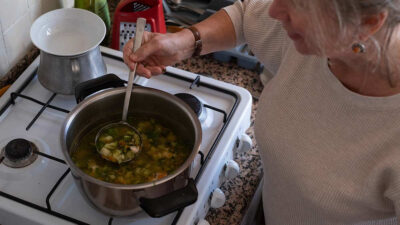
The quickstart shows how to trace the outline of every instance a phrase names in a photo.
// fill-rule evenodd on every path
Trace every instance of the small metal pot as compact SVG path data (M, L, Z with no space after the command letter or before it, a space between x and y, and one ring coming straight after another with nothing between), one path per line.
M130 104L129 113L158 117L166 121L179 137L191 144L192 151L187 160L173 173L159 180L153 182L134 185L125 185L108 183L89 176L79 169L72 161L70 155L75 143L93 125L99 125L111 120L121 117L124 98L125 88L112 88L95 94L79 103L68 115L62 127L61 137L62 151L69 166L75 181L79 189L90 203L106 214L114 216L131 216L143 210L153 217L160 217L191 204L197 200L197 190L193 180L189 176L192 162L198 153L200 146L202 134L201 126L197 116L187 104L175 96L159 90L143 87L134 87ZM76 97L78 102L94 92L107 87L114 87L123 86L124 82L115 75L106 75L100 78L85 82L77 87Z
M38 80L44 87L56 93L68 95L74 94L76 85L82 82L102 76L106 73L106 66L103 60L99 47L97 47L83 54L72 56L60 56L51 54L44 51L40 51L40 62L38 70Z
M32 42L40 51L40 62L38 70L38 78L41 84L46 88L56 93L69 95L74 93L74 89L77 84L84 81L106 74L106 67L101 56L99 45L104 38L106 33L106 26L102 19L97 15L87 10L75 8L63 8L50 11L37 18L33 23L30 30L30 35Z

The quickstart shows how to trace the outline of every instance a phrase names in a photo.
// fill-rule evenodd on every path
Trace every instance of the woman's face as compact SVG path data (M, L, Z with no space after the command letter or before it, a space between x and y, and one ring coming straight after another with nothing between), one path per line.
M272 18L280 20L289 37L293 42L298 52L308 55L320 55L322 51L325 55L332 54L338 54L338 46L333 46L338 40L327 40L330 39L334 39L338 31L334 31L335 27L335 23L332 19L328 21L328 17L323 19L325 19L323 27L330 27L330 29L323 29L325 30L317 29L310 19L310 13L307 8L300 5L294 6L293 0L274 0L269 10L269 14ZM320 35L321 32L329 32L329 35ZM324 37L322 41L322 37Z

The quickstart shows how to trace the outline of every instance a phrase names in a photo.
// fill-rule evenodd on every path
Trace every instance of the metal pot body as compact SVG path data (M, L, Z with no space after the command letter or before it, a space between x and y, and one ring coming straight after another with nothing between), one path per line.
M114 216L130 216L140 212L143 208L150 216L157 217L162 216L178 209L182 204L175 205L168 209L160 209L164 212L150 212L155 208L164 204L167 206L180 195L185 192L190 180L189 177L192 162L198 153L201 141L201 125L196 115L185 103L175 96L155 89L140 87L134 87L130 104L129 113L161 118L168 123L168 126L173 128L178 137L182 138L191 144L192 151L185 163L173 173L159 180L149 183L133 185L124 185L108 183L94 178L84 173L72 162L70 154L74 146L82 135L90 129L92 125L99 125L111 120L117 120L121 117L125 88L119 88L109 89L91 96L78 104L76 108L69 113L62 127L61 138L62 150L67 162L70 167L75 181L80 190L89 202L104 213ZM197 189L195 189L196 195L190 204L197 199ZM172 196L176 191L178 195Z
M91 205L98 210L110 216L133 216L142 211L142 208L140 199L146 198L147 199L156 199L177 190L184 188L187 185L190 168L179 174L172 179L163 183L145 188L140 189L134 188L126 188L128 189L112 187L92 182L90 180L82 178L79 173L72 172L76 184L79 188L80 192ZM159 217L164 215L151 214L150 212L146 212L153 217ZM159 202L159 204L168 204Z
M99 46L82 54L74 56L59 56L47 53L44 51L40 51L40 62L38 70L38 78L40 83L46 88L56 93L68 95L74 94L75 88L76 85L84 81L99 77L106 73L106 67L101 54Z

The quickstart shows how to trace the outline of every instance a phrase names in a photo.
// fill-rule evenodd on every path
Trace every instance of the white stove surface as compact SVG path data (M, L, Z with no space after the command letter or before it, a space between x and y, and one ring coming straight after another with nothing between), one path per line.
M206 157L211 148L215 148L214 153L208 162L201 175L197 177L196 183L199 193L197 202L190 206L186 207L176 220L175 224L193 224L204 218L209 208L210 193L224 181L223 170L225 163L232 158L234 145L237 139L250 126L251 96L248 91L242 88L201 76L201 83L213 85L235 94L233 95L208 88L204 85L196 86L190 89L190 82L165 75L161 75L148 80L144 78L136 78L135 83L143 86L157 88L172 94L181 93L190 93L199 98L204 104L215 107L229 114L233 111L231 121L224 126L224 114L206 107L207 117L202 123L203 138L200 149ZM39 155L35 162L27 167L16 169L0 164L0 191L9 195L46 209L74 219L76 223L99 224L144 224L149 225L172 224L177 213L172 213L161 218L152 218L143 212L128 218L113 218L100 212L89 205L76 187L67 165ZM60 141L60 132L62 124L67 114L50 108L45 109L35 123L26 131L28 125L37 113L41 110L42 106L24 98L17 97L14 104L9 106L5 112L0 116L0 150L11 140L18 138L24 138L34 143L41 152L63 160ZM19 203L12 199L0 195L0 224L69 224L74 221L64 219ZM42 102L47 102L53 93L42 87L35 76L23 90L21 94L34 98ZM38 57L32 64L0 99L0 109L4 107L10 98L10 93L16 91L35 70L40 62ZM114 73L126 81L129 72L123 61L104 56L108 73ZM76 105L74 96L57 95L50 104L71 111ZM167 71L192 80L198 75L170 67ZM194 169L191 177L196 178L201 167L201 158L199 154L192 164ZM102 48L102 52L120 57L122 53L106 48ZM213 146L221 129L226 129L217 144ZM57 182L65 174L65 178L56 186ZM54 191L47 200L49 194L56 185Z

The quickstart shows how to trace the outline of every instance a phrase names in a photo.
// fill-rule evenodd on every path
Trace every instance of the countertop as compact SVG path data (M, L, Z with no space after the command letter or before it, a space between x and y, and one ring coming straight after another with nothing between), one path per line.
M253 130L254 118L257 108L258 99L263 87L257 72L241 68L233 62L223 63L216 60L210 55L206 55L188 59L175 65L175 67L199 74L204 75L242 87L248 90L253 95L253 102L251 122L251 126L246 133L253 139L253 148L249 152L236 155L234 160L240 165L240 175L232 180L226 182L221 186L221 190L226 194L226 202L224 206L218 209L211 209L207 215L206 220L212 225L239 225L261 178L262 171L260 157L258 151L257 145L254 139L254 132ZM0 88L8 84L12 84L27 67L39 54L38 48L32 47L28 54L2 78L0 80ZM109 4L111 19L116 5L120 1L116 0L110 0Z

